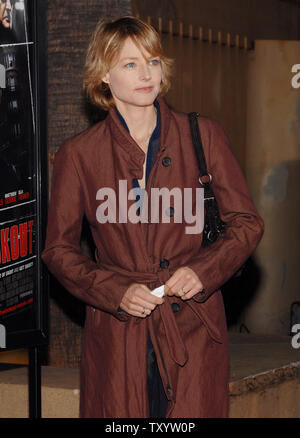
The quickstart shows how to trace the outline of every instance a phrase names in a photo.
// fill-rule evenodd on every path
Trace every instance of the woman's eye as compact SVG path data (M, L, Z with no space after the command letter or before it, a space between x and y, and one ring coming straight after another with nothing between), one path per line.
M134 63L132 62L125 65L127 66L125 67L132 68L134 67Z
M150 61L150 64L153 65L158 65L160 61L158 60L160 59L154 59Z

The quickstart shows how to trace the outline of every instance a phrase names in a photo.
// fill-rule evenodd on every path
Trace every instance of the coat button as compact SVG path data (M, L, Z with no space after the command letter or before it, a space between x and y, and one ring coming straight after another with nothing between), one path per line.
M178 312L180 309L180 307L178 303L174 302L171 304L172 309L174 313Z
M174 215L174 208L172 207L168 207L166 210L166 215L170 217L173 217Z
M126 312L119 307L118 306L117 313L121 315L122 315L126 313Z
M172 397L173 397L173 392L170 386L169 385L168 383L166 386L166 390L169 396Z
M162 162L163 166L168 167L171 163L171 158L169 157L164 157L162 160Z
M164 269L168 268L169 264L169 261L167 259L163 259L161 260L160 261L160 266L163 270Z

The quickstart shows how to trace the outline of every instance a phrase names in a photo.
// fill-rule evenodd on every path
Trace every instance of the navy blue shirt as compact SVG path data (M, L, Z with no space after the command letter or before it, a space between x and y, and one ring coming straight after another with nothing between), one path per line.
M157 117L156 126L151 136L149 141L146 159L146 166L145 187L146 187L149 176L154 163L155 157L158 151L160 142L161 122L161 118L159 105L156 99L154 102L154 104L157 111ZM129 133L128 127L124 119L116 107L115 108L116 112L120 119L120 120ZM134 188L140 188L140 186L137 178L133 178L132 183ZM137 211L137 214L140 215L140 207ZM139 200L139 195L137 195L135 200Z

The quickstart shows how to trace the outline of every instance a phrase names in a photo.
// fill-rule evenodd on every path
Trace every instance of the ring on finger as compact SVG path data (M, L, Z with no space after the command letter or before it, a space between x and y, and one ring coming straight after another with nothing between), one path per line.
M141 313L141 314L145 314L145 309L144 307Z
M181 289L180 295L184 295L185 293L183 286Z

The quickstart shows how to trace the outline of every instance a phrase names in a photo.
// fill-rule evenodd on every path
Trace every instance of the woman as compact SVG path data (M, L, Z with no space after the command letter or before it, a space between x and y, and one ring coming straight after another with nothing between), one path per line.
M46 244L42 257L52 273L70 292L86 303L86 318L82 345L80 410L82 417L178 417L228 417L228 344L225 312L220 288L241 266L257 246L263 233L263 222L254 205L241 171L229 148L226 137L217 122L205 117L198 118L208 169L213 177L212 185L219 205L221 218L227 225L226 233L209 247L201 248L202 232L187 232L187 220L175 221L181 207L176 196L170 197L171 203L164 211L170 221L150 220L150 210L155 212L161 203L150 203L154 188L177 189L177 195L187 188L200 188L197 165L187 115L169 109L162 96L170 86L170 61L163 55L158 34L151 26L135 18L125 17L111 23L99 22L93 35L88 49L84 80L85 91L93 103L108 110L107 118L67 141L60 147L54 162ZM96 247L96 263L80 252L80 237L83 214L89 222ZM149 293L161 285L165 285L163 298ZM197 201L193 194L193 213Z

